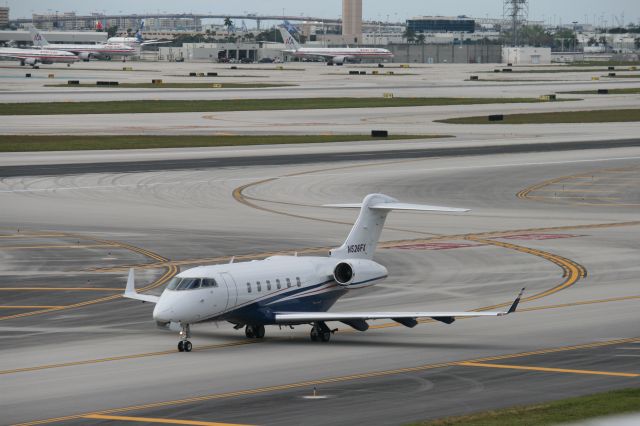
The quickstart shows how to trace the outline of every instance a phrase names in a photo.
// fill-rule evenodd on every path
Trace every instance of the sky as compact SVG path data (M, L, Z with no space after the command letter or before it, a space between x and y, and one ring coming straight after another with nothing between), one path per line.
M160 12L233 14L248 13L281 15L284 11L286 15L305 15L331 18L341 15L341 0L310 1L306 0L182 0L178 2L172 0L0 0L0 5L7 4L10 8L10 17L30 17L32 13L74 11L79 14L88 14L92 12L100 12L116 14L125 13L156 13ZM625 24L631 23L640 24L640 0L609 0L605 2L598 0L529 0L529 18L550 23L569 23L573 21L601 24L603 20L609 24L621 21L623 12ZM485 17L493 17L497 18L502 16L502 0L455 0L441 1L409 0L363 0L363 18L371 20L381 20L402 21L413 16L430 15Z

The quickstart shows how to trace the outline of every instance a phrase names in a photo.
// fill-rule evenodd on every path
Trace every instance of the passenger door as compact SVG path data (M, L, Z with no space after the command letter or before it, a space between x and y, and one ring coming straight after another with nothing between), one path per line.
M225 286L227 291L227 302L224 310L231 308L237 304L238 290L235 281L231 275L226 272L221 272L220 275Z

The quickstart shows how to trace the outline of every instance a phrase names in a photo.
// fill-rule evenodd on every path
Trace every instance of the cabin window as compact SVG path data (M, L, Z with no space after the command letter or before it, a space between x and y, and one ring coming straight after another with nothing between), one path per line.
M298 287L301 287L301 281L299 277L296 277L296 282Z
M247 293L251 293L252 292L251 283L249 282L247 282Z
M257 281L256 283L257 291L260 292L261 292L261 285L260 281Z
M286 278L287 288L291 288L291 283L289 278Z
M270 280L266 280L267 291L270 291L271 289L271 284Z
M281 284L280 279L276 279L276 285L277 289L281 289Z

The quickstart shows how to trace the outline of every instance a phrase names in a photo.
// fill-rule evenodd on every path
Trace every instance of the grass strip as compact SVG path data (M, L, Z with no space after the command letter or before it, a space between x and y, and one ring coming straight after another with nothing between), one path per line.
M263 88L278 87L297 86L293 84L263 83L237 83L200 82L196 83L164 83L160 84L146 83L120 83L116 86L104 85L104 86L95 84L85 83L69 85L70 84L47 84L46 87L66 87L70 88L79 87L85 88L89 87L106 88L155 88L153 89L162 88L238 88Z
M609 94L640 94L640 87L636 88L627 88L607 89ZM594 90L574 91L561 92L557 92L560 94L598 94L598 89Z
M609 70L605 68L574 69L568 68L561 69L514 69L509 73L528 73L537 74L570 73L593 72L608 72ZM610 72L622 72L635 71L629 67L628 69L619 69L613 70ZM486 73L492 73L495 71L486 71Z
M615 78L640 78L640 74L627 74L621 75L617 74L614 76L609 76L607 75L602 77Z
M452 137L447 135L391 135L386 138L373 138L369 135L253 135L249 136L239 135L213 135L209 136L199 135L156 136L150 135L124 135L74 136L58 135L54 136L28 135L4 135L0 140L0 152L64 151L87 150L111 150L134 149L167 148L239 146L277 144L289 144L322 143L379 140L391 140L422 139Z
M576 61L570 62L563 66L574 66L578 67L585 66L636 66L640 65L640 61Z
M515 103L536 103L541 101L536 98L389 98L377 97L375 98L303 98L281 99L240 99L218 100L149 100L127 101L84 102L4 103L0 103L0 115L52 115L75 114L117 114L197 112L246 111L320 109L359 108L430 106L484 104Z
M616 122L631 122L640 121L640 109L618 109L616 110L567 111L563 112L533 113L527 114L516 114L504 115L503 121L489 121L488 116L479 116L454 118L436 121L438 122L450 124L542 124L565 123L593 123Z
M414 424L414 426L512 426L553 425L569 422L576 422L597 417L636 412L640 410L640 389L627 389L586 396L566 399L545 404L517 407L466 416L454 417Z

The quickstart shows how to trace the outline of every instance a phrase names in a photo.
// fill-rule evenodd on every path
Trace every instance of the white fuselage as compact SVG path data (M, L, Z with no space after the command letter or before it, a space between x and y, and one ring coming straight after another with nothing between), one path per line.
M326 311L343 295L350 289L360 288L371 285L387 276L386 268L372 261L355 260L354 262L366 262L366 269L361 267L352 282L347 285L338 284L333 277L335 265L346 260L336 258L312 257L275 256L261 261L257 261L198 267L183 272L176 276L177 280L200 279L215 279L215 287L208 281L207 286L194 289L171 288L171 283L162 294L153 312L154 319L160 323L193 323L210 320L225 320L238 324L275 324L273 312Z
M77 44L64 44L43 46L40 50L54 50L70 52L84 59L88 58L89 56L98 57L123 56L132 56L136 51L133 47L118 43L108 43L106 44L85 45Z
M301 48L291 51L291 55L298 57L323 57L328 58L332 57L337 58L361 59L365 58L378 59L388 59L393 58L393 54L389 50L380 48L310 48Z
M123 44L132 47L139 47L142 43L140 39L136 37L112 37L107 40L107 43L114 44L112 43Z
M46 64L57 63L72 63L78 61L78 57L72 53L59 50L24 49L16 48L0 48L0 57L4 57L16 59L22 62L31 64L40 63Z

